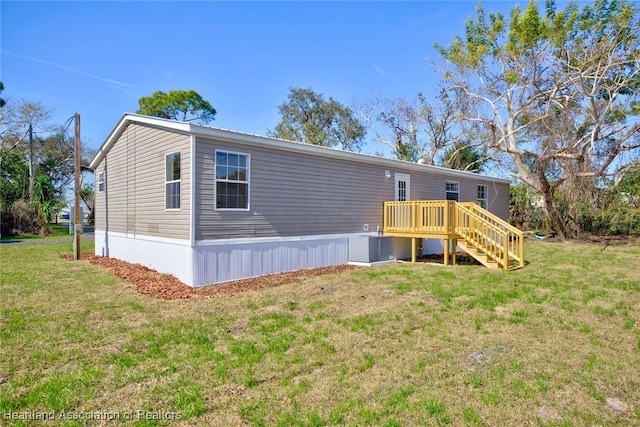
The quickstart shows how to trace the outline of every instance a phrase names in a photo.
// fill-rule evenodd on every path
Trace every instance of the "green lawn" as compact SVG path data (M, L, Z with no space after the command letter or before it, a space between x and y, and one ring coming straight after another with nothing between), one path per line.
M0 425L292 425L299 426L342 425L408 426L437 425L501 426L506 425L640 425L640 245L608 246L534 241L527 244L528 267L507 274L476 266L445 267L425 264L401 264L351 271L227 298L162 301L137 294L131 285L84 261L63 261L59 254L72 251L69 244L0 246ZM14 420L10 417L35 417L43 413L55 421Z
M17 236L2 236L1 241L23 240L40 239L51 239L70 238L74 236L68 232L69 227L61 224L55 223L57 224L50 224L51 228L51 234L47 236L43 236L28 234Z

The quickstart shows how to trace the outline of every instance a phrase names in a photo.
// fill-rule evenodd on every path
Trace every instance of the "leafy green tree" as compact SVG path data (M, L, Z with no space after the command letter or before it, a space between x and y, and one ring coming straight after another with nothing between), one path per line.
M323 95L314 91L310 88L291 88L286 101L278 107L282 118L273 131L268 132L270 136L278 138L302 142L310 144L331 147L338 147L350 151L359 151L366 131L365 127L361 124L352 111L332 98L326 100Z
M143 97L138 100L139 108L137 113L140 114L168 119L183 121L195 121L205 124L215 120L216 109L195 90L174 90L166 93L161 91L157 91L148 97Z
M455 37L448 47L437 46L442 56L453 67L445 73L446 83L458 94L464 122L476 125L484 134L487 149L506 154L509 159L513 175L541 194L554 230L561 239L574 233L569 225L570 216L564 216L556 200L568 200L573 204L587 192L595 192L601 179L614 173L625 153L631 153L640 149L640 89L639 45L640 29L637 6L624 0L596 0L593 4L571 3L561 10L550 0L543 14L532 0L523 11L516 5L507 20L500 12L486 14L482 6L478 5L476 17L468 19L464 37Z
M28 198L29 176L29 172L28 165L23 155L17 151L6 148L0 148L0 206L9 209L17 200Z
M406 143L400 141L396 145L394 150L394 154L397 159L412 162L416 162L422 158L420 151L412 144Z
M474 145L473 145L468 141L459 141L448 147L443 153L439 166L447 168L480 173L484 168L489 159Z
M92 224L94 219L95 199L95 194L93 185L87 184L81 188L80 193L80 198L85 204L89 212L88 219L89 223Z

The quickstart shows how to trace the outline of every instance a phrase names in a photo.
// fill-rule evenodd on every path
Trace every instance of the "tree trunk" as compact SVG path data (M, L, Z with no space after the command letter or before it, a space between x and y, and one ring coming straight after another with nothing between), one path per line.
M551 221L551 225L553 230L560 239L564 240L568 237L569 233L560 213L557 208L554 198L554 194L555 190L546 184L544 187L543 195L545 203L545 207Z

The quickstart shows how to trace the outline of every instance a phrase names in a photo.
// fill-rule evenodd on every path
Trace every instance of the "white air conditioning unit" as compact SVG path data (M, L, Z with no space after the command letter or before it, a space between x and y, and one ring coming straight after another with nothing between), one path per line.
M349 238L349 261L354 262L362 262L367 263L383 261L394 260L393 245L393 237L389 236L353 236Z

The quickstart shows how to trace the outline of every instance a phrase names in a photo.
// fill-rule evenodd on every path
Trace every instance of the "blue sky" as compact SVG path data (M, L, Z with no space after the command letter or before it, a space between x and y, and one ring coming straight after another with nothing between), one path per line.
M289 87L310 87L349 106L353 100L369 100L374 93L384 97L411 97L420 91L433 92L437 85L437 74L427 58L437 59L433 43L447 44L456 35L464 35L464 20L474 13L476 1L366 2L22 2L2 1L0 5L0 79L5 85L4 97L37 101L55 109L55 122L61 124L76 112L81 115L83 140L95 149L101 144L124 112L136 112L138 99L159 90L195 89L219 111L212 126L260 134L274 128L279 119L277 106L285 101ZM511 8L516 2L482 2L488 10ZM381 145L367 145L365 152L381 151Z

